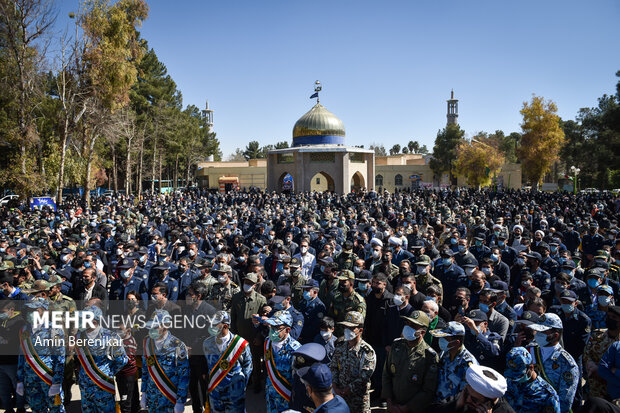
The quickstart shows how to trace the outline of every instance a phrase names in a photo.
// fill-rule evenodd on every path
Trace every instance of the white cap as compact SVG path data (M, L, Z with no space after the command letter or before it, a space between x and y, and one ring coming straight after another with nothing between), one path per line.
M371 246L378 245L381 247L383 247L383 242L377 238L372 238L370 242Z
M396 245L401 246L402 244L402 240L400 238L393 236L389 238L389 243L393 245Z

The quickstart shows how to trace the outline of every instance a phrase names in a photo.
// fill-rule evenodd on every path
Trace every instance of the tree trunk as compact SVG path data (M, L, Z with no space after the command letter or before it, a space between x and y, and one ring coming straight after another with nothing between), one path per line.
M125 181L125 192L127 196L130 194L131 190L131 146L132 138L130 137L127 142L126 162Z
M191 165L190 156L188 156L187 160L186 179L186 188L189 188L190 186L190 175Z
M95 131L91 131L92 135L91 134L89 145L87 158L87 162L84 180L83 186L84 190L84 194L83 199L86 208L90 208L90 190L91 168L94 155L94 148L96 141L97 135Z
M157 165L156 161L157 145L157 126L155 129L155 135L153 151L152 167L151 180L151 194L154 194L155 190L155 186L156 168ZM160 180L161 178L161 172L160 174Z
M142 190L142 176L143 170L144 148L144 135L141 142L140 153L140 157L138 169L137 174L137 181L138 195L139 199L141 198Z
M162 155L160 151L159 158L159 192L161 195L162 187Z
M56 203L59 207L62 203L62 194L64 186L64 175L66 155L66 148L69 120L67 116L63 124L63 128L61 132L61 155L59 171L58 182L58 191Z
M118 191L117 170L117 160L115 146L114 144L111 144L112 160L112 174L114 191L116 192Z
M179 158L179 154L176 155L174 174L173 172L173 176L174 180L173 186L173 190L176 190L178 186L178 170Z

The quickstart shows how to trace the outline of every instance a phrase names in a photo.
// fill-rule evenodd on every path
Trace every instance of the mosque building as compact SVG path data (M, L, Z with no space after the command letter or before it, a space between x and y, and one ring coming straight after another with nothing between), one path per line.
M316 104L296 122L293 128L291 148L270 150L265 159L253 159L244 162L224 161L213 161L199 162L197 166L197 178L199 187L219 190L223 192L234 189L256 189L280 192L287 191L302 192L327 190L342 194L362 190L393 191L411 188L440 188L449 186L449 175L436 176L429 166L431 155L413 154L402 154L387 156L376 156L374 150L345 145L345 128L343 122L319 102L320 83L316 81L315 89ZM521 165L506 163L497 177L497 184L509 188L521 188ZM447 124L458 123L458 101L452 92L447 104ZM459 178L458 186L467 186Z

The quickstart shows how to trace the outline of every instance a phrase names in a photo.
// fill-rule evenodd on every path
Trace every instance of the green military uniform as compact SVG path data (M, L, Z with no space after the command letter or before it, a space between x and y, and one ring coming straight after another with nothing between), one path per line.
M391 263L390 262L388 270L387 271L383 269L384 265L375 266L373 269L373 275L381 272L387 275L389 281L391 281L395 278L399 276L399 271L400 273L399 267Z
M416 280L416 284L417 290L425 294L428 288L433 285L437 286L441 290L441 294L443 298L443 287L441 281L430 274L424 275L415 275Z
M252 322L252 314L258 314L262 306L266 304L266 298L254 290L247 296L243 290L232 296L230 308L231 308L231 323L230 328L233 333L240 335L251 343L259 330L255 328ZM248 274L245 279L252 279L255 283L257 278L255 274Z
M415 341L408 341L403 338L399 338L394 341L387 356L383 371L382 382L382 398L389 399L395 404L407 406L409 412L424 411L433 400L437 389L439 360L438 354L420 337ZM410 317L402 317L422 327L428 328L429 320L425 313L415 310Z
M329 309L333 300L335 296L338 291L339 280L337 278L333 280L324 279L320 284L318 296L328 309Z
M351 251L343 251L335 258L335 262L340 270L353 270L354 265L355 261L359 259L357 255Z
M211 293L214 285L218 283L217 279L210 274L209 274L204 278L198 278L193 281L202 284L206 287L208 292L208 297Z
M278 285L287 285L291 288L292 303L293 307L297 308L299 304L303 299L303 287L305 283L304 278L300 276L301 272L299 269L292 273L297 275L295 277L291 276L289 277L281 276L278 281Z
M329 366L332 373L332 383L334 387L344 391L343 397L352 412L359 413L370 413L370 379L376 367L376 354L370 345L362 339L357 344L351 347L347 341L343 340L338 341ZM345 320L339 323L344 327L356 327L363 324L364 320L364 316L359 312L353 311L346 314Z
M71 298L59 292L55 297L49 297L50 305L50 311L56 311L71 312L76 311L77 308L74 300Z
M208 300L212 303L211 304L225 311L230 311L232 297L236 294L240 292L240 288L235 284L231 281L226 285L219 283L213 284L208 296Z
M333 299L329 308L328 315L333 318L336 323L339 323L345 320L347 313L351 311L359 312L364 318L366 314L366 303L363 297L354 290L353 290L349 296L347 297L339 291L337 291ZM345 270L341 274L338 278L339 281L349 280L354 283L355 277L354 272ZM335 328L335 333L338 338L343 334L344 329L341 324L337 324Z
M620 266L616 264L611 264L609 267L609 273L608 278L609 278L615 281L620 282Z

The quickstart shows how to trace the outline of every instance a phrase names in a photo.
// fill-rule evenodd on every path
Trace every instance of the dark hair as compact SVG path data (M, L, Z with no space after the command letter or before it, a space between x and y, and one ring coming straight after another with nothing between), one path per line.
M276 287L275 283L271 280L265 280L261 286L260 291L261 294L264 295L274 293L276 289Z
M195 281L193 282L192 282L188 288L188 290L192 290L196 295L200 296L200 299L203 300L207 298L208 292L209 292L207 287L204 283Z
M168 297L169 293L168 291L168 287L166 283L161 281L154 284L153 289L158 288L160 292L161 293L166 295L164 296Z
M480 296L484 296L488 298L491 303L496 303L497 301L497 293L494 292L494 291L487 289L485 289L481 291Z
M460 292L464 292L467 300L468 299L469 300L471 296L471 292L468 288L464 287L460 287L456 289L455 294L455 295Z
M320 322L320 329L329 328L335 328L335 323L333 318L326 316L322 318Z

